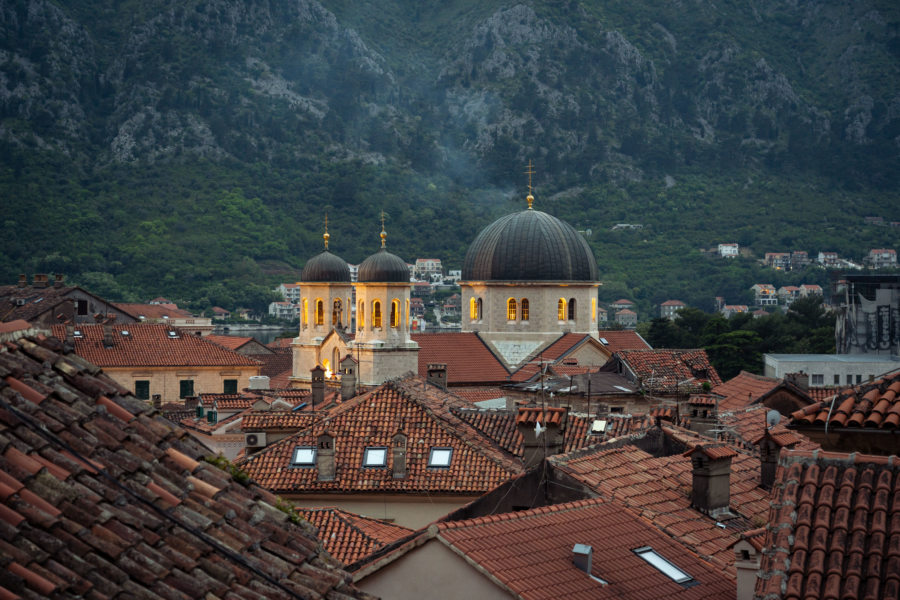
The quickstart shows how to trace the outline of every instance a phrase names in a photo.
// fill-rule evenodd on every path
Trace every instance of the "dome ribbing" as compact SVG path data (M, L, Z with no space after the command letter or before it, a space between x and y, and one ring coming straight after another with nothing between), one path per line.
M301 273L301 282L350 282L351 278L348 264L343 259L325 250L308 260Z
M368 257L359 265L358 276L358 282L391 282L410 283L410 273L407 264L399 257L383 249Z

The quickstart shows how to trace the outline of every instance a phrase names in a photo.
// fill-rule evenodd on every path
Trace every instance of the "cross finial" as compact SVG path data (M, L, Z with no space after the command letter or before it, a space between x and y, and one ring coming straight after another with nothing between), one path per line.
M326 212L325 219L325 230L323 236L324 242L324 246L325 250L328 250L328 246L330 237L330 235L328 232L328 216Z
M381 238L381 247L384 248L386 247L386 242L385 221L385 214L382 209L381 216L381 220L382 228L380 236Z
M535 172L532 163L531 159L529 159L528 167L525 173L528 175L528 190L529 192L527 197L528 207L529 210L532 210L532 206L534 199L532 194L533 190L532 181L532 177Z

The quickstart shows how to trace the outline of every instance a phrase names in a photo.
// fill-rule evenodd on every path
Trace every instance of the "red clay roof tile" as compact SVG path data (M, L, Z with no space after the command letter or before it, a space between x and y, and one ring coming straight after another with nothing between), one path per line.
M297 512L318 529L318 536L322 541L326 551L333 557L345 565L349 565L363 559L389 544L414 534L413 530L387 522L358 515L333 507L323 507L321 508L297 508Z
M418 361L418 373L422 376L427 376L427 364L432 363L447 364L447 385L498 383L506 381L510 373L476 333L439 333L437 334L412 334L411 339L419 344Z

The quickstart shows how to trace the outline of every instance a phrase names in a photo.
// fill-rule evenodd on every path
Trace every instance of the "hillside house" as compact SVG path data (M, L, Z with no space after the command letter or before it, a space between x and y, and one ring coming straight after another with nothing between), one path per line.
M782 252L770 252L765 254L764 263L769 267L778 270L784 270L786 271L791 269L791 257L790 253Z
M679 300L668 300L660 304L659 309L661 318L673 320L677 317L677 312L687 307L686 304Z
M615 313L615 322L624 327L634 329L637 325L637 313L629 309L621 309Z
M739 244L735 243L726 243L722 244L718 244L718 248L717 250L720 257L729 258L735 258L739 256Z
M865 261L872 269L893 268L897 268L897 254L895 249L871 249L868 254Z
M280 293L285 300L297 304L300 299L300 281L295 283L282 283L274 290L279 293Z
M834 267L838 266L840 259L837 252L828 251L818 252L817 263L826 267Z
M776 288L770 284L755 284L750 288L754 295L754 303L758 306L774 306L778 305L778 297Z
M269 304L268 314L282 320L299 320L301 309L300 305L285 301L276 301Z
M443 267L440 259L432 258L417 258L414 266L413 275L415 279L429 282L442 280L443 276Z
M777 290L777 295L780 303L787 306L800 297L801 289L797 286L783 286Z

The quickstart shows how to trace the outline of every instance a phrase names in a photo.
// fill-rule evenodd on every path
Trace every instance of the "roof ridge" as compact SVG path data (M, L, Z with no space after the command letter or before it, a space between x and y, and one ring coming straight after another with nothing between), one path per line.
M610 499L599 496L595 497L561 503L542 506L519 511L499 513L455 521L445 521L437 522L436 525L439 531L469 527L475 527L508 520L533 518L547 514L566 512L595 504L609 503Z

